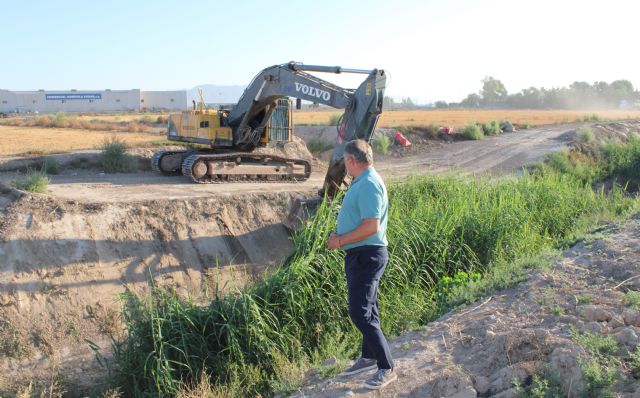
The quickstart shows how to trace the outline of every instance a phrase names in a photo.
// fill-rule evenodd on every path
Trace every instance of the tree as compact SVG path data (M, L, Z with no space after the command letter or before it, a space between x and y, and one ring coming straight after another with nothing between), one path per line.
M467 96L463 101L461 101L460 105L465 108L479 108L481 103L481 98L478 94L472 93Z
M447 108L450 106L444 101L436 101L434 105L436 109L437 108L439 109L443 108Z
M414 104L411 98L409 97L407 97L402 99L401 104L404 107L410 107L414 106Z
M383 107L388 108L390 108L394 106L395 104L395 102L393 98L388 96L384 96L383 101Z
M506 89L504 85L501 81L489 76L482 80L483 85L481 92L482 97L485 103L490 104L494 104L505 100L508 94Z

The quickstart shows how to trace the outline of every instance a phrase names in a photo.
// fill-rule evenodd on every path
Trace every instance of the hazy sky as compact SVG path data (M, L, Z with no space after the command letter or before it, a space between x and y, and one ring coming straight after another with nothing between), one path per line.
M559 87L580 79L587 82L629 79L636 88L640 87L640 2L631 0L586 1L568 0L462 0L430 1L410 0L234 1L20 1L1 0L0 16L1 59L0 64L0 88L14 90L57 89L180 89L202 84L235 85L248 83L263 67L295 60L310 64L336 65L355 68L382 68L389 72L387 94L396 97L409 96L423 103L438 100L458 101L481 88L480 80L488 75L501 79L511 94L529 86ZM327 79L353 88L358 81L344 76L327 75Z

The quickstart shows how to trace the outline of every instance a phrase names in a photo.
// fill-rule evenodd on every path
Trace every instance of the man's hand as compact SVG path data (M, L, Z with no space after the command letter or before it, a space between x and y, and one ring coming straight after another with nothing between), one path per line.
M339 249L340 247L340 237L336 233L332 233L329 237L327 243L327 245L328 249L332 250Z

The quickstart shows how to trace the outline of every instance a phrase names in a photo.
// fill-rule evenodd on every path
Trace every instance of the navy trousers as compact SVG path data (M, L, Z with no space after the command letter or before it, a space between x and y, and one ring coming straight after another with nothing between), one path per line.
M379 283L388 261L388 254L385 246L363 246L347 250L345 258L345 269L348 291L349 314L352 321L362 334L362 358L377 359L378 369L393 369L393 362L388 343L380 327L380 319L377 296Z

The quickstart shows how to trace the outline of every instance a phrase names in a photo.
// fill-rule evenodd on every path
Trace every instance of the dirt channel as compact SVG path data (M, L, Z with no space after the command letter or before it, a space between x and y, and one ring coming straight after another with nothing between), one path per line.
M315 160L315 171L310 179L301 183L273 184L191 184L182 177L164 177L147 172L109 175L94 169L64 169L60 175L52 176L47 195L27 194L7 187L7 183L19 176L17 172L0 172L0 370L0 392L31 378L50 378L52 373L63 376L70 392L85 391L105 378L106 370L98 366L88 340L108 356L111 336L122 333L117 295L125 291L142 292L148 289L150 276L157 284L172 286L197 298L241 285L270 267L279 265L293 250L287 232L281 224L295 196L313 196L325 178L322 163ZM419 140L410 148L395 150L377 160L376 166L387 179L401 180L411 174L456 172L460 173L511 172L552 152L570 146L582 124L539 127L477 141ZM622 135L640 132L640 122L619 122L594 127ZM319 138L333 143L335 128L315 128L298 132L302 139ZM311 157L300 140L278 152L287 156ZM0 166L28 163L30 159L0 159ZM73 160L74 155L61 155L62 159Z

